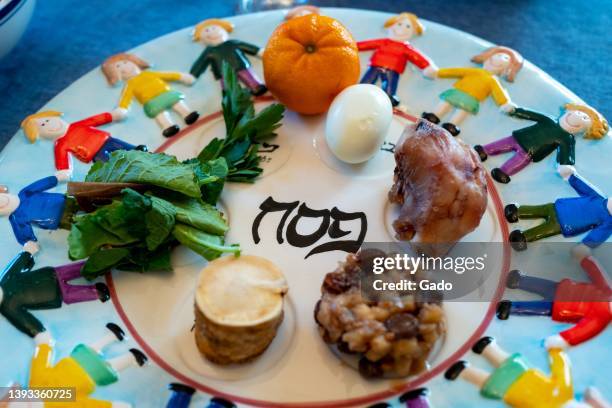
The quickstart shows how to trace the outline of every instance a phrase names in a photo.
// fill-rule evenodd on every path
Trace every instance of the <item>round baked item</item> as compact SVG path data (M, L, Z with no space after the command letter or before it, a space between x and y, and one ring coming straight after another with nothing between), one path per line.
M327 274L322 285L322 295L315 308L315 319L324 342L335 345L339 353L358 354L358 369L364 377L372 378L389 377L403 377L415 374L425 369L429 355L446 331L445 315L440 301L420 301L417 293L404 294L400 293L395 297L374 298L370 296L364 297L359 283L371 273L372 258L388 256L382 250L368 249L355 254L349 254L344 262L333 272Z
M288 289L283 273L270 260L252 255L244 255L239 257L227 256L212 261L201 271L195 295L195 341L200 352L209 360L218 364L244 363L262 354L272 342L283 319L283 309L284 297Z

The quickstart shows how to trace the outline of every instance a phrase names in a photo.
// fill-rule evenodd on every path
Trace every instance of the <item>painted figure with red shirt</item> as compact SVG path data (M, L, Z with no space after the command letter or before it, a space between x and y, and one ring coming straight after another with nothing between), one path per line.
M437 68L426 56L408 42L415 35L422 35L424 28L415 14L405 12L391 18L385 22L384 26L387 30L387 38L376 39L357 42L358 50L363 51L374 50L368 69L360 82L374 84L380 80L382 88L388 94L393 106L398 106L400 102L396 94L400 75L404 72L408 61L420 69L427 78L436 78Z
M551 316L554 321L570 323L577 323L572 327L567 329L556 335L548 337L545 342L547 348L565 348L569 346L574 346L589 340L605 330L612 319L612 283L604 268L600 264L590 253L589 247L584 244L580 244L573 249L573 254L589 277L591 282L579 282L569 279L564 279L558 282L537 277L523 275L518 270L510 271L507 282L507 287L514 289L519 289L540 295L544 299L537 301L514 301L504 300L499 303L497 309L497 317L503 320L507 319L510 314L523 315Z
M85 163L93 161L106 161L114 150L130 150L134 149L146 151L146 146L142 145L135 146L117 138L112 137L110 133L98 127L116 121L122 120L125 116L124 111L120 110L115 111L98 114L75 122L69 123L62 118L62 113L55 111L45 111L30 115L23 120L21 125L28 140L33 143L40 137L54 141L55 166L58 171L64 171L71 175L71 156L75 156L79 160Z

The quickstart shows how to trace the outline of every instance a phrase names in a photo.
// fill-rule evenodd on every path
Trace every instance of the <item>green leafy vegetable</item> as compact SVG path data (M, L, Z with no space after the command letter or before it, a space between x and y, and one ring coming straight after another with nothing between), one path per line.
M145 239L147 248L152 251L154 250L163 243L171 232L176 220L177 210L172 204L162 199L153 196L149 196L152 203L152 210L146 213L144 217L147 234Z
M223 237L206 233L190 226L182 224L177 224L173 230L173 234L180 243L188 247L208 260L212 260L217 258L224 252L240 255L240 249L238 245L225 245Z
M253 182L255 178L259 176L263 170L259 167L260 159L258 153L259 143L276 136L275 132L281 125L281 121L285 109L283 105L277 104L272 104L256 114L253 103L248 90L240 86L233 70L225 62L222 69L225 87L222 103L224 117L226 128L226 137L222 139L215 138L199 153L198 160L203 163L220 158L226 159L228 169L227 180L235 182Z
M182 193L188 196L197 198L201 196L200 184L194 170L194 165L179 162L175 157L162 153L151 153L134 150L128 151L120 150L112 153L110 159L106 162L96 162L91 168L86 177L85 182L126 182L146 184Z
M83 275L92 278L114 267L119 269L140 271L155 270L171 270L169 250L180 243L189 243L187 246L208 259L214 259L224 252L239 253L239 247L224 245L223 236L228 229L226 221L216 208L198 199L169 191L164 198L155 196L151 193L141 194L131 189L123 189L121 197L91 213L81 214L76 217L68 238L69 246L69 254L72 259L89 258L83 270Z
M69 251L69 255L71 259L82 259L87 257L104 247L123 246L138 242L139 238L133 235L129 232L129 228L123 215L125 214L123 203L117 200L112 203L99 209L93 213L77 215L74 220L68 237Z
M93 279L109 270L119 264L123 260L129 256L130 250L127 248L120 247L116 248L101 249L91 254L81 271L82 276L88 279Z
M225 234L229 228L227 223L219 211L214 207L209 204L197 199L187 198L170 197L166 199L172 203L175 210L177 222L192 226L205 232L221 236Z

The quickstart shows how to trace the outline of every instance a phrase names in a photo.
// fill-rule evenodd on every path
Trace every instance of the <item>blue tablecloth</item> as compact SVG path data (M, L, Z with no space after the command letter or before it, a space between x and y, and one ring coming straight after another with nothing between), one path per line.
M143 0L133 1L117 0L95 1L67 0L38 0L32 21L22 40L12 52L0 62L0 148L17 131L21 120L28 114L38 110L43 104L86 72L98 66L106 56L128 49L166 33L194 24L203 19L215 16L227 16L235 13L238 0ZM612 120L612 109L606 103L612 95L610 82L612 45L609 29L612 25L612 0L566 0L562 1L540 0L459 0L455 1L433 0L410 1L402 0L332 0L312 2L319 5L366 8L389 11L402 11L407 9L427 19L445 24L497 43L516 48L529 60L539 66Z

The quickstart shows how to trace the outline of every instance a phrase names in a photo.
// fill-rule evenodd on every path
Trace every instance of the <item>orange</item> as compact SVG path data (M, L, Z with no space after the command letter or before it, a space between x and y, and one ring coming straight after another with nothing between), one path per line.
M271 36L265 49L263 57L263 66L266 85L272 94L289 109L304 114L317 114L326 112L336 95L345 88L356 83L359 79L360 67L357 46L351 34L339 21L327 16L311 14L290 20L278 26Z

